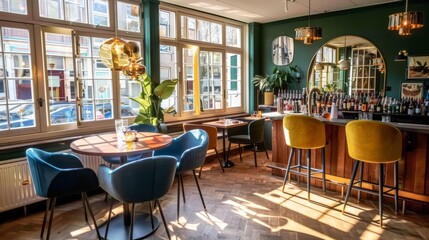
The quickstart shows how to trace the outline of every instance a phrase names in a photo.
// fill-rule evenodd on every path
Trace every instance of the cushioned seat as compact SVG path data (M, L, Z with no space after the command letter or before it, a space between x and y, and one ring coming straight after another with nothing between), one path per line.
M66 153L52 153L34 148L30 148L26 150L26 156L28 161L32 179L34 185L35 191L38 196L48 198L44 215L40 237L43 238L47 215L51 207L47 233L47 239L50 239L50 232L53 220L54 211L57 197L70 196L78 194L81 194L84 208L85 218L87 222L86 208L88 208L96 230L98 238L100 237L96 222L88 200L86 192L97 189L100 186L96 175L92 169L84 168L78 157L72 154Z
M228 139L229 143L228 150L228 159L232 142L233 143L238 144L239 148L238 147L240 157L240 161L242 161L241 144L249 144L253 146L254 155L255 167L257 167L256 144L262 143L267 157L269 159L268 153L266 149L263 137L264 135L264 129L265 119L261 118L261 119L250 121L247 126L243 126L231 128L228 129Z
M154 156L169 155L175 157L177 161L177 165L176 174L178 182L177 211L177 220L179 219L180 199L180 188L182 188L183 201L186 203L182 174L187 171L192 171L199 193L204 208L206 211L206 208L199 184L195 172L195 168L200 168L203 164L205 160L206 154L208 147L209 138L207 132L201 129L194 129L184 133L178 137L173 139L172 143L168 146L164 148L154 151Z
M379 211L380 219L379 226L383 228L383 194L394 190L395 208L395 212L398 213L398 162L401 158L402 154L402 136L400 130L389 124L375 121L363 120L356 120L348 123L345 128L346 132L347 145L349 156L355 160L355 161L343 208L344 213L351 191L353 188L358 190L358 200L360 196L360 191L362 191L379 196ZM373 163L379 165L379 175L378 184L371 182L362 179L364 163ZM384 168L387 163L394 163L394 187L384 185L385 177ZM362 188L362 182L378 185L378 191ZM359 180L355 182L355 178L360 164Z
M141 203L155 200L155 205L158 206L169 240L170 236L159 199L169 191L173 182L177 163L176 158L169 156L158 156L137 160L123 165L113 170L104 165L100 165L98 169L98 177L102 188L114 198L124 203L131 204L131 222L129 239L133 239L134 211L134 207L135 203ZM108 237L108 232L113 204L112 200L109 212L105 235L106 240Z
M294 173L300 176L307 176L307 185L308 199L310 202L311 178L312 174L322 172L322 186L324 193L326 188L325 186L326 182L325 175L325 149L326 141L325 126L323 122L312 117L301 115L288 115L283 118L283 126L285 141L287 146L291 147L287 167L284 178L282 191L284 192L284 188L290 172ZM321 149L321 169L311 168L311 149ZM304 166L301 161L302 150L307 150L307 166ZM292 166L292 161L296 149L298 149L298 161L296 165ZM302 171L303 169L307 172Z

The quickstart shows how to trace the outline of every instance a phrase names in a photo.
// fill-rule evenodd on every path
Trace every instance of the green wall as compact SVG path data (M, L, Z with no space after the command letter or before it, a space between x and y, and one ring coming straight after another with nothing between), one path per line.
M388 16L393 13L399 12L403 12L405 8L405 1L337 12L315 15L311 16L311 26L323 27L323 39L315 41L310 45L304 45L302 41L294 41L295 48L294 59L291 65L298 65L302 72L301 82L292 84L291 89L302 89L306 84L308 68L312 58L319 48L331 39L344 35L356 35L367 39L373 43L381 51L386 63L386 73L387 81L386 85L391 87L391 91L386 91L386 95L392 97L399 98L400 94L400 84L406 80L406 66L406 62L395 62L393 60L400 50L406 49L410 55L429 55L429 0L422 0L418 1L409 1L408 11L423 11L425 27L413 30L411 36L400 36L397 31L393 31L387 30L388 20ZM261 66L260 71L255 69L254 74L260 74L271 73L275 65L272 63L271 54L271 43L274 38L283 35L294 37L295 33L294 28L308 26L307 17L298 18L262 24L260 33L261 39L260 43L261 53ZM425 82L426 87L429 87L429 78L425 81L407 80L411 82Z

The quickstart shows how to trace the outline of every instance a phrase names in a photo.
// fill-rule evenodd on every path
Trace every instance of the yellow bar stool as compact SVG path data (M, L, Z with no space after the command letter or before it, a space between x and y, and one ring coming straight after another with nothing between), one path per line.
M380 122L365 120L356 120L348 123L345 128L349 156L357 161L355 161L342 212L344 213L352 188L358 189L358 200L360 195L360 191L366 192L372 194L379 195L379 205L380 227L383 227L383 194L394 190L395 204L395 212L398 213L398 162L401 158L402 152L402 136L400 131L394 126ZM374 163L379 165L379 172L378 191L361 187L363 182L376 185L377 183L370 182L362 179L364 163ZM384 168L387 163L394 163L394 187L384 185ZM360 164L359 180L355 182L356 174Z
M326 189L325 182L325 146L326 144L325 127L324 123L312 117L301 115L289 115L284 117L283 122L284 135L286 143L291 149L285 174L282 191L284 192L284 188L290 172L303 176L307 176L307 183L308 201L310 201L310 184L311 176L316 173L322 173L322 184L323 192L324 194ZM321 159L322 163L322 169L311 168L311 149L321 149L322 153ZM307 166L304 166L301 161L302 150L307 150ZM291 166L291 165L295 150L298 150L298 160L297 165Z

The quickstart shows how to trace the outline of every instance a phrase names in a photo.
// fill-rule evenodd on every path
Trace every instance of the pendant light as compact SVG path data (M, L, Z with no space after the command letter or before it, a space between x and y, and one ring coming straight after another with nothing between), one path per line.
M345 55L338 63L338 67L342 70L348 70L350 66L350 62L347 58L347 50L346 37L345 35L344 48L344 55Z
M389 15L389 21L388 30L398 30L399 35L411 35L411 30L413 29L420 28L424 26L423 21L423 13L415 11L408 11L408 0L406 0L405 12L397 13L396 13Z
M322 39L322 28L320 27L310 27L310 6L311 0L309 0L308 21L308 26L306 27L297 28L295 29L296 33L295 39L298 40L303 40L304 42L304 44L309 44L313 43L313 40L318 40Z

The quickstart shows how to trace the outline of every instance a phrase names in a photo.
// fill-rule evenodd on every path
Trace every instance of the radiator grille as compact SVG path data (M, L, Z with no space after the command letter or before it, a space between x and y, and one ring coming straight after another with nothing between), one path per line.
M31 176L25 156L25 158L15 159L10 163L0 164L0 212L1 212L20 207L43 200L45 198L38 197L35 192L33 186L31 179ZM97 173L98 166L104 162L100 156L90 156L77 154L85 167L93 169ZM62 152L71 152L69 149Z
M0 212L26 205L39 201L44 200L35 194L33 186L31 182L30 172L25 157L21 161L5 164L0 165Z

